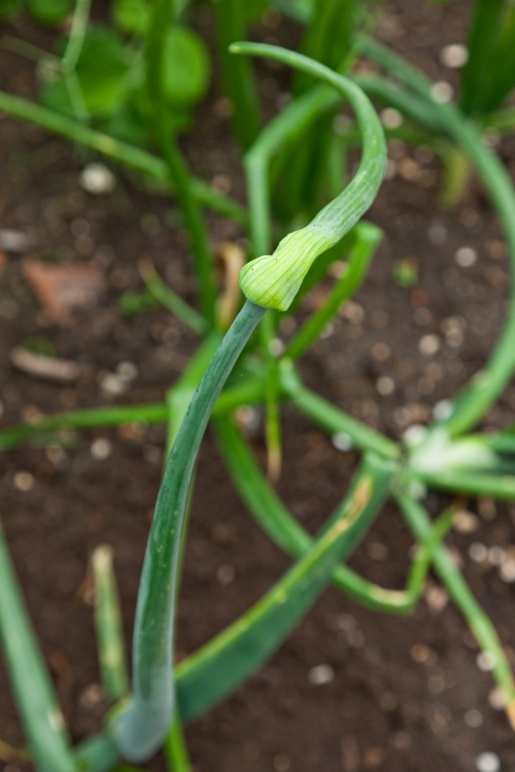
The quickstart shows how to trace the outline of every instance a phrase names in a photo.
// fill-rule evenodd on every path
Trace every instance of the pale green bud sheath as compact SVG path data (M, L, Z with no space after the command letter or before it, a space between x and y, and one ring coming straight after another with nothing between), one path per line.
M284 311L288 309L296 295L308 270L316 258L339 241L356 223L372 204L383 178L387 158L384 134L381 123L369 99L356 84L319 63L299 54L269 45L245 43L238 43L231 46L231 52L272 58L309 74L333 86L348 100L356 115L362 136L362 157L356 174L343 192L321 210L308 226L287 235L279 244L273 255L261 256L247 264L240 273L240 286L245 296L255 304Z

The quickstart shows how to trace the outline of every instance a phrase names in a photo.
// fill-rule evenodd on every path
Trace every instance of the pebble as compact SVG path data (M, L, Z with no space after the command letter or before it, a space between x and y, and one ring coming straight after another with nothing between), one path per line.
M92 163L85 166L79 177L79 181L82 188L87 192L93 195L101 195L109 193L114 190L116 183L116 179L113 173L105 166L99 163Z
M491 690L488 696L488 701L490 706L495 710L504 710L506 706L507 702L506 695L502 688L496 687Z
M443 47L440 52L440 61L445 66L454 69L458 69L464 66L468 59L468 49L463 44L450 44Z
M487 559L488 555L488 548L483 543L474 542L469 546L468 553L470 558L476 563L482 563Z
M515 560L508 559L502 563L499 569L499 575L502 581L507 583L511 583L515 582Z
M324 685L333 681L335 676L333 668L327 664L320 664L311 669L308 674L308 680L314 685Z
M454 521L454 525L457 532L464 534L473 533L479 528L480 523L478 517L472 513L463 510L456 513Z
M376 384L376 388L378 393L382 396L388 396L392 395L395 391L395 383L391 377L387 376L382 376L377 379Z
M449 103L452 99L454 94L454 90L451 84L446 81L440 81L435 83L431 88L431 95L435 102L442 104Z
M100 461L104 460L110 456L112 452L112 444L110 440L106 438L97 438L90 444L90 451L93 458Z
M499 772L501 766L499 757L496 753L492 752L485 752L476 757L475 761L476 769L480 772Z
M384 127L388 129L393 129L397 128L401 126L403 122L403 116L397 109L393 108L386 108L381 111L380 116L382 122Z
M454 256L455 262L461 267L470 267L476 264L478 257L476 250L470 247L460 247L456 252Z
M216 578L218 582L221 586L227 586L231 584L234 580L236 575L236 571L234 567L230 564L226 564L219 567L216 573Z
M471 728L476 728L480 727L483 723L484 719L482 714L477 709L471 709L466 712L464 717L464 721L467 726Z
M13 481L15 489L21 492L27 492L33 489L35 482L35 478L30 472L26 471L20 471L15 473Z
M343 452L350 451L353 447L353 442L351 437L347 433L343 432L338 432L332 435L331 440L334 447L338 450Z
M421 337L419 341L418 347L421 354L425 356L432 356L437 353L440 348L441 344L441 340L437 335L433 334L428 334Z
M483 672L491 672L495 664L495 659L493 655L489 652L482 651L478 654L476 658L476 664L479 669Z

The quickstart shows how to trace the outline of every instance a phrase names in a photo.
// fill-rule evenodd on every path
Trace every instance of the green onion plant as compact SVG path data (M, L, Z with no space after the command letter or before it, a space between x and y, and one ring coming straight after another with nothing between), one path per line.
M240 203L220 195L192 174L177 144L176 104L168 98L167 65L172 47L170 35L185 11L170 0L115 5L115 23L139 41L139 99L146 117L146 147L113 131L114 122L98 122L84 92L88 80L79 64L90 33L87 0L78 0L66 46L57 69L74 109L63 115L50 101L41 106L0 91L0 109L160 181L182 210L198 285L197 308L190 306L162 281L151 265L140 267L147 292L199 336L200 343L183 375L157 403L77 410L0 430L0 451L14 451L22 442L58 443L62 432L137 422L163 424L167 430L167 457L145 552L133 629L132 668L127 666L111 549L103 544L92 555L99 668L104 695L111 704L101 733L72 746L8 556L5 539L0 533L0 638L34 767L45 772L98 772L129 768L121 763L143 764L162 747L168 768L176 772L192 770L182 728L236 690L271 656L330 583L359 604L381 613L409 614L421 596L429 570L434 569L483 651L492 659L494 677L503 694L508 718L515 729L515 680L497 632L467 584L444 542L455 516L452 505L431 519L426 504L427 489L515 501L515 431L509 427L494 433L477 431L478 423L499 398L515 370L515 289L511 289L510 308L503 332L484 367L450 403L446 416L433 421L414 442L387 437L329 402L304 384L297 363L364 280L382 236L380 228L362 218L380 190L387 157L385 134L371 99L394 107L405 116L412 141L446 142L474 168L504 229L513 271L515 267L515 189L497 154L484 143L480 121L473 122L466 83L477 64L473 54L464 77L461 104L442 104L424 75L369 36L352 34L355 4L341 23L345 30L342 50L337 47L330 22L339 3L290 3L297 19L304 23L304 49L310 56L269 45L234 40L248 30L253 18L231 0L216 0L216 16L226 92L232 102L234 134L244 153L242 161L248 192L248 212ZM199 447L210 419L231 481L252 517L269 538L292 559L290 567L257 602L229 626L178 664L174 656L176 614L189 505ZM272 487L281 465L281 409L285 403L329 434L346 433L360 461L337 506L314 536L305 531ZM299 169L316 166L317 127L329 124L342 101L351 108L355 121L344 147L359 144L361 155L355 175L308 222L305 217L314 203L301 193L298 214L287 224L274 203L282 184L281 169L298 151ZM388 499L396 504L417 544L403 590L393 590L368 581L346 564ZM231 219L248 234L250 258L240 273L241 307L226 332L217 312L217 286L204 208ZM249 57L267 58L296 71L291 99L265 126ZM277 346L279 323L343 255L347 266L323 302L285 345ZM235 411L246 405L263 405L268 458L268 480L250 442L235 423ZM470 38L476 37L479 13L489 14L492 28L499 24L502 1L485 5L478 0ZM375 64L374 73L353 70L357 54ZM476 109L494 109L493 97Z

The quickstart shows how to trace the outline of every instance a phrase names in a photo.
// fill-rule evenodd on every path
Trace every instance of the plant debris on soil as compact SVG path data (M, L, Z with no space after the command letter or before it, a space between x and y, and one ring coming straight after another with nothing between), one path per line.
M89 155L28 125L0 116L0 283L1 352L0 411L3 426L68 409L159 400L185 367L199 340L161 306L127 317L119 306L124 293L143 291L137 263L149 259L178 294L192 301L195 286L177 210L166 198L140 189L115 168L116 186L111 193L93 197L78 184ZM188 744L196 772L287 772L432 771L514 770L515 742L486 663L456 609L433 577L412 616L396 618L367 611L330 588L269 663L232 697L186 730ZM390 144L390 173L369 216L385 230L385 238L363 288L301 363L308 386L392 437L430 419L434 406L453 395L484 362L501 328L509 280L506 254L499 227L480 188L472 181L461 204L448 211L439 207L439 167L428 148L413 149L396 142ZM105 711L95 651L88 558L97 544L108 543L114 551L128 644L143 553L160 477L165 427L125 426L66 435L66 445L28 446L1 456L2 523L34 625L54 678L70 733L76 741L99 729ZM228 482L213 436L208 432L201 454L191 515L179 616L178 656L185 656L249 607L288 566L288 561L257 528ZM476 596L491 617L515 667L514 576L504 565L515 560L514 506L463 500L457 528L447 539ZM284 467L277 491L298 519L312 531L326 518L347 487L357 458L288 407L283 411ZM385 7L382 37L436 80L452 78L438 57L443 46L463 41L468 2L443 5L397 0ZM214 91L200 113L195 133L183 144L196 173L238 195L244 186L235 148L229 144L227 122ZM402 588L413 543L397 511L389 504L350 563L356 570L386 587ZM23 738L3 667L0 671L0 768L8 772L32 768L19 752ZM17 55L2 53L0 84L15 94L32 94L31 67ZM77 366L74 379L45 378L19 364L20 350ZM512 385L484 422L487 429L513 422L515 391ZM209 215L213 243L245 244L237 226ZM79 282L88 302L72 303L58 276ZM499 149L510 171L515 173L515 142L508 141ZM401 260L416 268L410 287L396 280ZM209 26L208 9L198 8L198 25ZM260 429L253 442L260 458L265 456ZM430 507L436 514L444 500L432 493ZM163 771L165 763L157 756L146 768ZM271 108L278 105L280 94L268 94ZM281 43L281 25L273 34ZM12 242L5 233L21 234Z

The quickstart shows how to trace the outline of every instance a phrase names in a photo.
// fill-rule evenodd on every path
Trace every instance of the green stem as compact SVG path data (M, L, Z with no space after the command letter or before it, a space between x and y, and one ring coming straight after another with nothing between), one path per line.
M152 177L162 183L170 183L167 163L162 159L150 153L83 125L52 111L23 99L0 91L0 112L10 115L38 126L52 133L87 147L104 156ZM244 226L247 224L247 215L243 208L234 201L222 195L200 180L194 177L190 179L192 195L202 204Z
M312 545L312 537L293 517L276 494L267 483L247 443L240 432L228 417L215 419L216 435L227 467L235 487L253 517L273 542L291 556L299 559ZM366 607L378 611L395 614L404 614L411 611L421 594L431 561L433 547L443 536L452 523L452 519L447 512L439 521L430 540L423 542L417 552L408 575L406 589L401 591L385 589L361 577L345 564L340 564L333 569L332 584L341 591Z
M186 744L183 732L182 723L177 711L170 730L165 742L163 750L167 764L169 772L191 772L193 768L190 761Z
M140 272L146 287L153 298L159 302L192 330L199 334L203 334L207 332L209 326L205 318L194 309L187 303L164 282L151 264L146 262L140 264Z
M119 600L113 566L113 549L109 546L104 544L97 547L92 554L91 562L93 570L95 593L95 624L102 685L105 697L109 700L120 700L127 695L129 682L128 677Z
M332 434L342 433L347 434L356 448L373 452L383 457L395 460L400 458L401 450L396 443L346 413L304 386L292 362L284 359L281 364L281 383L284 394L300 412L307 416L317 424Z
M216 290L214 276L214 261L209 244L206 230L200 208L193 194L189 172L176 140L171 131L168 111L163 85L164 61L168 28L173 18L173 0L158 0L153 6L147 34L145 53L147 91L152 118L154 136L160 148L168 168L170 180L175 189L175 193L184 217L185 223L190 235L195 269L199 286L199 298L202 312L212 327L215 323Z
M81 53L86 33L89 16L91 0L77 0L75 10L72 19L72 23L69 36L64 55L61 61L61 67L64 74L67 75L74 71Z
M73 429L83 430L92 428L117 426L125 424L138 423L151 425L166 423L168 414L168 406L164 402L138 405L114 406L73 411L41 419L33 423L21 423L0 432L0 450L11 450L17 447L26 439L48 437L48 442L55 442L56 438L51 434L60 430ZM219 397L213 410L213 416L228 413L241 406L262 402L265 394L264 374L258 371L251 376L241 376L241 383L226 388Z
M382 82L385 86L385 95L395 97L402 94L402 108L411 116L424 122L426 113L430 113L429 125L435 125L448 135L469 158L480 176L505 231L508 244L512 276L515 272L515 191L510 177L501 161L490 148L486 146L478 129L462 115L454 105L435 102L431 94L431 83L420 73L395 54L377 43L366 41L366 50L374 59L416 92L414 96L379 78L375 78L375 85L380 92ZM465 432L478 422L501 394L515 371L515 283L512 278L508 315L503 331L486 365L474 377L453 402L453 408L449 417L438 424L452 436ZM367 88L366 78L357 78L363 88Z
M121 754L130 760L139 761L148 758L163 742L173 716L174 703L172 669L172 653L177 584L183 524L194 466L202 437L218 395L244 346L265 312L263 308L247 302L227 333L198 388L171 452L160 489L144 561L137 606L133 645L133 699L127 710L120 716L116 730L116 737Z
M5 543L3 533L0 526L0 639L6 661L8 673L31 749L33 761L38 772L76 772L76 765L73 758L63 719L42 654L35 638L16 579Z
M255 81L250 62L240 58L235 60L228 51L230 45L236 41L247 38L247 17L248 11L246 3L239 0L218 0L215 5L217 20L218 46L225 90L231 102L233 112L231 117L233 128L239 143L244 150L251 146L259 133L262 122L261 112Z
M335 565L341 560L349 556L366 533L387 495L395 468L392 464L370 456L362 464L354 479L350 490L306 552L293 566L254 606L235 622L178 666L176 670L178 697L183 720L193 720L232 692L265 662L307 611L328 583Z
M450 595L464 616L480 647L491 656L493 664L493 675L506 696L507 702L506 709L510 722L514 727L515 711L515 686L510 667L494 626L471 592L449 551L442 545L437 545L434 550L433 561L435 569ZM430 518L423 507L404 493L398 494L398 500L409 527L418 541L425 539L431 531L432 526Z

